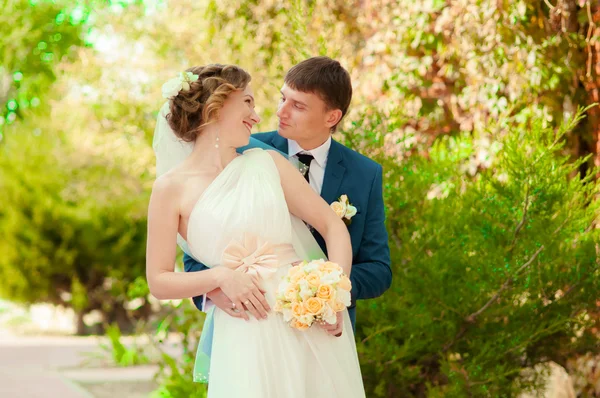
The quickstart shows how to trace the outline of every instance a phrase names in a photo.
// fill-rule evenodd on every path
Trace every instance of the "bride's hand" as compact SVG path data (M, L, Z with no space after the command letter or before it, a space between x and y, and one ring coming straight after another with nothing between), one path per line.
M238 311L245 320L249 320L246 309L257 319L266 319L269 311L270 307L264 295L265 292L260 285L258 277L253 275L249 275L245 273L238 272L226 268L222 269L225 273L221 280L220 287L223 293L231 300L233 309Z

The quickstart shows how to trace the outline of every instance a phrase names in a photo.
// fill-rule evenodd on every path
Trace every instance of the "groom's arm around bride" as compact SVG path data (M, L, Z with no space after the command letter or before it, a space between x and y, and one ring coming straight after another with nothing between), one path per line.
M347 112L352 96L352 88L349 74L338 62L326 57L315 57L306 60L290 69L285 78L277 114L280 122L278 131L255 134L252 146L271 147L292 158L296 158L306 165L305 177L313 189L329 204L339 201L342 208L347 208L345 200L356 209L351 213L337 214L342 217L350 218L348 228L351 237L353 257L352 271L350 276L352 284L352 303L349 309L350 318L354 327L356 317L355 300L377 298L391 286L392 277L388 236L385 226L385 216L382 192L382 167L372 160L332 139L331 134ZM220 308L233 316L246 316L234 311L221 292L212 292L207 295ZM206 268L185 254L184 267L187 272L201 271ZM314 230L313 235L326 254L325 240ZM199 309L204 310L204 297L195 297L194 302Z

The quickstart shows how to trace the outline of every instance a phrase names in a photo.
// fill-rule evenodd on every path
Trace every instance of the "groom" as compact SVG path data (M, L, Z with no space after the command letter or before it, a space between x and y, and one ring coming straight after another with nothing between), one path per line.
M348 311L354 328L356 317L356 300L374 298L383 294L390 286L392 278L388 237L385 227L384 205L382 195L382 167L373 161L333 140L331 136L346 113L351 102L352 88L349 73L336 61L323 56L310 58L291 68L285 77L278 109L279 126L277 131L253 134L254 138L270 147L296 158L304 165L305 177L311 186L329 204L339 200L342 195L346 195L349 203L358 209L348 227L352 245L353 261L350 278L352 283L352 303ZM217 288L206 295L213 304L232 315L232 302ZM207 268L186 254L184 258L184 268L186 272L200 271ZM341 324L323 326L331 335L341 334ZM316 231L311 230L323 251L327 253L324 240ZM194 302L199 309L203 310L206 299L195 297Z

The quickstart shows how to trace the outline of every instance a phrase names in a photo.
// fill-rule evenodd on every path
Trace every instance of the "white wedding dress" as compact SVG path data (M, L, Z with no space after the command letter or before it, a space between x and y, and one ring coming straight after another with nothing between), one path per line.
M218 309L213 309L214 333L211 351L208 398L361 398L365 396L352 328L346 311L344 315L344 330L341 337L333 337L315 325L304 332L293 329L284 322L281 314L271 311L266 320L257 320L252 317L250 321L232 317ZM278 171L270 154L262 149L251 149L229 163L199 198L190 215L187 244L192 255L209 267L239 264L243 270L253 270L259 273L269 304L274 308L274 293L282 276L286 274L293 262L311 255L293 244L292 231L292 219L285 200Z

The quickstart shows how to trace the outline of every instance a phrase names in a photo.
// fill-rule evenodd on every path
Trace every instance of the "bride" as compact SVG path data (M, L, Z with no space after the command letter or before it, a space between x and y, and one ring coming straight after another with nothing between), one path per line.
M169 100L161 123L177 139L161 136L155 144L156 151L165 153L182 142L191 143L188 151L171 151L169 164L154 184L148 210L147 276L150 292L159 299L181 299L202 295L217 288L222 290L240 311L274 308L274 294L281 279L295 263L313 256L318 247L302 220L316 229L325 239L330 261L338 263L349 276L352 260L351 245L347 228L321 197L317 195L290 162L274 150L250 149L239 155L235 149L248 145L252 127L261 120L255 112L249 74L237 66L215 64L192 68L164 86L163 93ZM338 314L344 328L341 337L331 336L317 324L304 331L291 328L278 313L269 311L263 319L233 317L217 308L206 318L215 334L201 337L208 349L199 350L199 357L206 353L210 369L208 398L302 398L365 397L352 329L346 310ZM248 273L241 271L257 264L257 258L250 254L237 262L228 261L236 246L242 245L248 254L266 246L276 255L278 266L276 273ZM210 268L206 271L190 273L175 272L174 266L178 241L186 252ZM172 159L175 152L181 159ZM237 269L235 264L247 265Z

